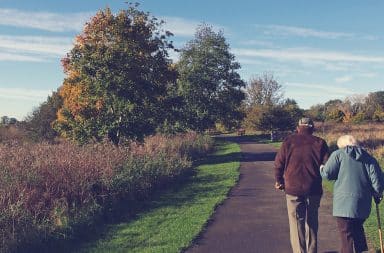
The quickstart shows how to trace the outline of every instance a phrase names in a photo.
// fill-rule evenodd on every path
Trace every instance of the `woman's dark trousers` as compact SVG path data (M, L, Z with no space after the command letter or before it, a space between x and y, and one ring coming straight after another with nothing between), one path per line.
M338 227L340 235L342 247L341 249L341 253L352 253L357 252L357 253L368 250L367 244L366 240L363 226L364 220L354 218L336 217ZM352 250L355 249L355 251Z

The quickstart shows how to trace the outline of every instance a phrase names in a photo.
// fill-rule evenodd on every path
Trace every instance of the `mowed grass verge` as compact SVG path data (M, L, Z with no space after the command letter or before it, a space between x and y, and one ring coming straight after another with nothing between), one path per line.
M376 208L376 204L372 200L372 208L370 216L367 219L364 224L366 235L369 241L372 242L375 248L376 252L380 252L380 242L378 229L378 225ZM382 201L379 205L379 212L381 223L384 229L384 202ZM381 161L380 165L383 170L384 168L384 163Z
M216 141L216 152L200 162L201 165L195 168L194 174L186 181L182 184L176 185L171 189L159 194L150 201L144 204L146 206L145 211L137 215L134 219L111 226L107 229L105 234L101 239L82 245L80 249L75 250L75 252L165 252L170 253L175 252L179 252L192 244L193 240L200 233L218 205L226 198L229 191L236 183L239 177L240 155L240 148L238 144L220 141Z

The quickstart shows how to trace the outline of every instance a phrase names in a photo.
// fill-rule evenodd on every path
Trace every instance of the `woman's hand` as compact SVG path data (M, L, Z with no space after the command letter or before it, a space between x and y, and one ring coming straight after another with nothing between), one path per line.
M381 194L374 193L373 196L374 200L376 204L379 204L383 198L383 195Z

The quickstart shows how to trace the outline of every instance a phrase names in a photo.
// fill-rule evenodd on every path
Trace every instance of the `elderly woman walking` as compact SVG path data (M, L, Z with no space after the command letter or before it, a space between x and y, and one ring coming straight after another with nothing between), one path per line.
M331 180L335 180L333 194L333 214L336 218L342 246L341 253L348 253L359 252L367 251L368 249L364 232L363 223L369 215L371 210L372 196L377 203L381 200L382 192L384 188L384 183L382 177L382 172L376 160L363 149L357 145L356 139L350 135L344 135L339 138L337 142L339 149L332 153L328 161L321 169L321 176L326 179Z

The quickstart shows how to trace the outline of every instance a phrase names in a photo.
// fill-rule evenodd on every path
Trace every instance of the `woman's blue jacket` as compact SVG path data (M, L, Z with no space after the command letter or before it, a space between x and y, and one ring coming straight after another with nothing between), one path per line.
M325 165L321 170L321 176L326 179L331 180L335 180L333 191L333 216L365 219L370 215L372 199L373 194L381 195L384 188L384 182L382 172L376 160L363 149L357 146L347 146L332 153Z

